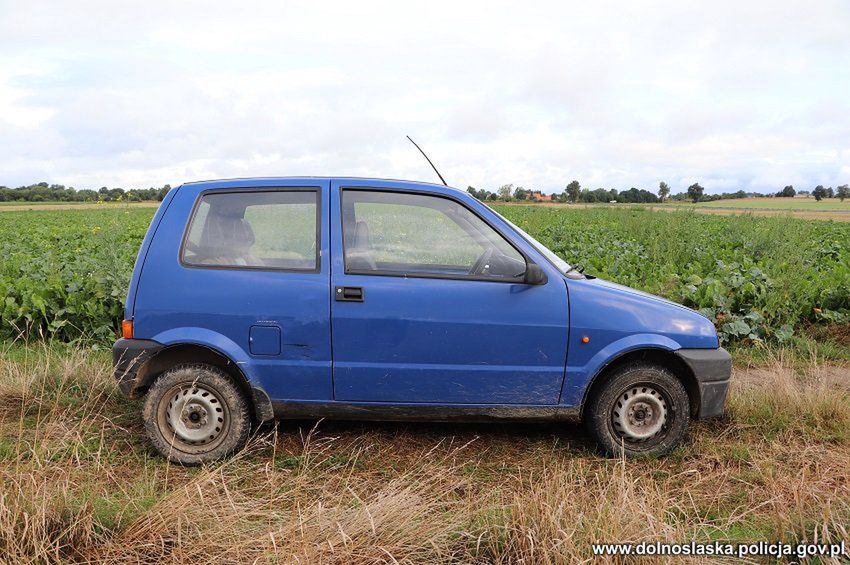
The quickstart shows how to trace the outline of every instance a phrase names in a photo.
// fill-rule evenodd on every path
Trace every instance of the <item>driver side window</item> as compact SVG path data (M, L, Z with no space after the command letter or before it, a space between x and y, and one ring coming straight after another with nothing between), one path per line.
M496 231L464 206L450 199L426 195L349 189L343 191L342 201L346 272L364 274L375 272L385 274L440 276L459 278L521 279L525 268L525 261L522 255Z

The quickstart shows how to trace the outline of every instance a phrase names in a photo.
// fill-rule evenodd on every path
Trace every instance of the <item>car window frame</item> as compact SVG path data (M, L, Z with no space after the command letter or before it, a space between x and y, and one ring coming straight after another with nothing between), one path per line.
M322 187L316 186L292 187L285 186L281 187L250 187L204 190L197 195L189 218L185 226L178 254L179 263L183 268L196 269L229 270L315 274L321 273L321 255L322 241L321 237L322 225ZM311 192L315 194L316 216L315 247L315 268L307 269L261 266L235 265L202 265L187 263L184 259L189 234L199 208L205 196L209 195L266 193L269 192Z
M343 270L346 275L359 276L381 276L401 278L412 278L506 283L511 284L525 284L522 276L514 279L476 275L457 275L434 273L389 271L377 269L373 270L349 270L346 259L345 206L345 195L346 191L359 192L370 192L425 196L444 199L458 204L484 223L511 246L525 261L527 271L529 264L537 264L529 255L490 221L460 199L451 195L418 190L414 190L361 186L339 186L339 215Z

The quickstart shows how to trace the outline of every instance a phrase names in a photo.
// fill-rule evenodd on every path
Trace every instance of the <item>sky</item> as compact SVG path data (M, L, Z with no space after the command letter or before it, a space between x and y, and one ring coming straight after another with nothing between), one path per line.
M0 185L16 186L43 181L85 188L140 188L214 178L305 175L364 176L439 181L404 135L411 135L427 152L451 186L494 189L507 183L547 192L561 191L574 178L586 188L656 188L663 179L677 192L698 181L711 193L740 190L774 192L791 183L799 190L850 183L850 2L843 0L461 2L297 2L91 1L59 2L0 0Z

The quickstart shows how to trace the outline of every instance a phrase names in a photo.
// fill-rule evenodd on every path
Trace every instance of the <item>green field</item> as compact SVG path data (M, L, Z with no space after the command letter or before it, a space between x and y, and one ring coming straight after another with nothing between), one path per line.
M71 201L67 202L55 201L2 201L0 203L0 207L16 207L62 205L67 206L77 206L87 204L97 204L97 202L83 202Z
M569 262L585 265L587 273L663 296L699 310L715 322L724 341L785 339L792 332L809 323L847 323L850 304L850 224L801 220L788 217L713 216L686 212L670 213L638 208L609 208L604 206L580 209L540 207L501 206L497 209Z
M838 198L826 199L819 201L812 197L802 197L798 198L755 198L718 200L694 204L685 202L673 201L667 201L665 205L688 207L696 207L734 209L777 210L824 211L845 211L850 212L850 199L845 199L842 203Z
M0 214L0 297L0 336L10 338L22 336L56 338L67 341L81 338L105 344L115 337L133 264L144 234L155 210L151 208L110 207L103 209L23 211Z
M160 203L156 201L120 202L90 201L38 201L34 202L28 201L0 201L0 211L6 211L10 209L21 208L35 208L54 209L77 208L111 208L118 207L122 208L131 207L157 207Z
M788 217L761 218L656 212L637 208L549 208L537 206L500 206L498 210L571 263L585 265L587 273L651 292L700 310L716 324L724 342L773 343L786 341L809 325L843 325L850 320L850 224L799 220ZM154 209L121 207L104 209L28 211L0 215L0 293L5 298L0 306L0 337L54 337L66 341L82 339L107 344L114 336L122 315L123 301L136 254Z

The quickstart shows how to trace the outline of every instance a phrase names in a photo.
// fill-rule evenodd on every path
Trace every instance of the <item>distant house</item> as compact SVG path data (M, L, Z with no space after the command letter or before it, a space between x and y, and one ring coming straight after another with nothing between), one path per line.
M544 194L539 191L532 191L529 195L529 199L531 200L543 202L548 202L552 201L552 196L548 194Z

